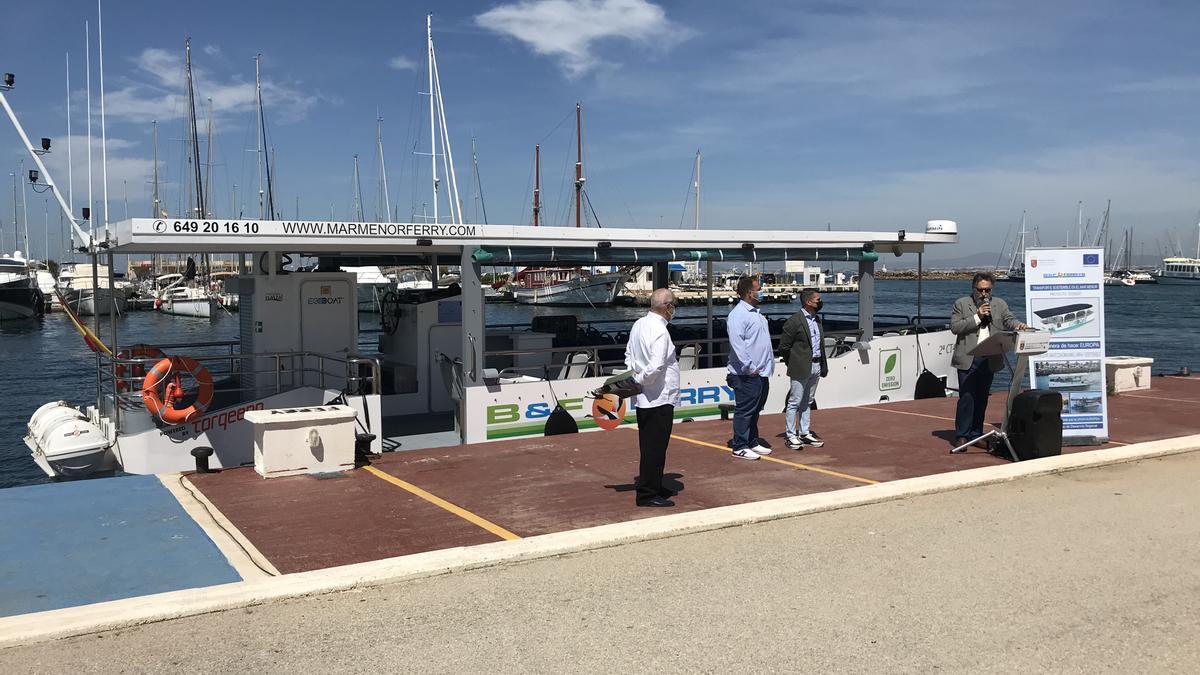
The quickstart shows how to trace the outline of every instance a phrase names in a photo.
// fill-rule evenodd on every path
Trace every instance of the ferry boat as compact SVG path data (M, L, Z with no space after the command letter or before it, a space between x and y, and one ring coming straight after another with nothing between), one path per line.
M1056 389L1073 389L1086 387L1089 383L1087 375L1082 373L1056 373L1048 376L1047 380L1049 388Z
M1094 306L1087 303L1073 303L1071 304L1036 310L1032 313L1038 318L1041 328L1047 329L1053 332L1062 332L1085 324L1093 320L1096 315Z
M1154 277L1158 283L1168 285L1200 285L1200 258L1193 258L1174 257L1163 259L1161 269Z
M657 268L655 278L666 279L667 264L681 256L702 264L717 260L763 263L799 259L834 259L858 263L861 287L871 289L878 249L914 253L959 239L952 221L931 221L927 230L865 232L754 230L553 229L504 225L393 223L358 224L284 221L217 222L216 233L194 233L186 221L135 219L116 223L98 235L110 254L253 252L256 272L238 279L242 315L238 340L146 345L107 344L98 349L100 367L79 374L98 378L96 400L47 403L32 416L25 441L38 465L52 478L76 478L116 471L147 474L189 470L196 464L192 452L211 448L213 467L235 467L254 463L254 430L246 412L342 402L356 410L359 447L365 452L436 447L543 434L549 413L559 404L575 418L581 431L601 433L636 419L629 400L600 416L589 396L624 359L620 326L603 335L570 315L538 318L538 327L489 324L481 277L488 266L627 265L634 259ZM862 293L856 317L825 319L830 374L818 394L823 409L912 399L922 366L941 378L951 377L954 338L943 316L932 322L916 316L889 326L876 323L872 292ZM690 355L681 379L680 417L713 418L734 398L725 381L728 345L722 317L713 316L711 293L708 316L673 321L676 346ZM322 272L369 256L385 265L420 259L426 264L459 262L462 283L448 287L398 291L395 309L380 316L380 332L360 335L356 273ZM320 258L316 272L284 271L281 263L287 254ZM767 408L781 409L788 389L785 368L779 367ZM778 333L786 313L771 319L772 332Z

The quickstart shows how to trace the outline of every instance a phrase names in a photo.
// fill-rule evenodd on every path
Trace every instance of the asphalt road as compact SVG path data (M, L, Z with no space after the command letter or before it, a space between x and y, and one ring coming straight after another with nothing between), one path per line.
M289 601L1 651L1 672L608 672L760 672L764 671L941 672L1200 672L1200 452L887 503L351 592Z

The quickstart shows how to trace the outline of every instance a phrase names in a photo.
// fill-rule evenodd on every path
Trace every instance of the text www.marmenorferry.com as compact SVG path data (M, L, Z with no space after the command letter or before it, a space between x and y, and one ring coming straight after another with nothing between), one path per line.
M417 237L472 237L477 235L477 226L472 224L394 223L364 223L344 222L282 221L283 233L288 234L342 236L394 236Z

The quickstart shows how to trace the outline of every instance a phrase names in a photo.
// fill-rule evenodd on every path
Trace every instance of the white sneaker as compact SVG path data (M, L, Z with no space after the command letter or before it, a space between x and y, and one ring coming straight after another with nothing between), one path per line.
M759 455L763 455L763 456L771 454L772 449L768 443L762 438L757 438L752 444L750 449Z
M810 433L801 436L800 439L804 444L815 448L824 446L824 442L821 438L811 431Z
M760 459L760 454L748 448L741 449L736 449L732 451L732 455L737 458L752 460L756 460Z
M803 448L804 444L802 440L797 436L792 435L788 435L785 440L785 444L791 449L795 450L799 450Z

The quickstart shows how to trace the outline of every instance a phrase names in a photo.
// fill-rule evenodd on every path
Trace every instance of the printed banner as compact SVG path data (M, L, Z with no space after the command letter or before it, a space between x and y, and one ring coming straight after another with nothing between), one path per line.
M1049 352L1029 359L1031 388L1057 390L1063 397L1063 438L1066 445L1102 443L1108 440L1107 408L1105 374L1103 248L1039 248L1026 250L1026 313L1030 327L1049 331L1051 335Z

